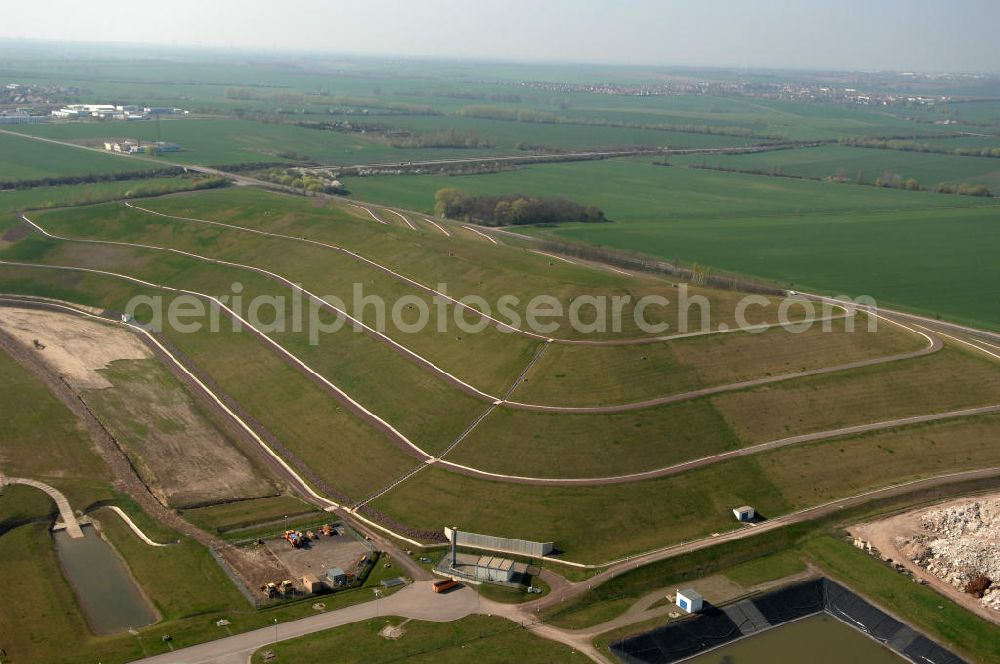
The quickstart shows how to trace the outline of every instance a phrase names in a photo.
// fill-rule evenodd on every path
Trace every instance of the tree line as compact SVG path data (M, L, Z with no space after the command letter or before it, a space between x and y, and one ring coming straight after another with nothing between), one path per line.
M186 169L178 166L140 171L104 173L99 174L91 173L81 175L59 176L52 176L34 179L10 180L0 180L0 190L11 190L30 189L38 187L85 184L166 177L176 176L185 173Z
M495 140L488 136L481 135L474 131L460 131L453 129L445 129L422 134L389 135L388 140L393 147L400 148L451 148L456 149L493 148L496 144Z
M764 133L755 128L704 124L640 123L596 118L575 118L544 111L525 109L518 110L486 105L467 105L459 109L456 114L463 117L545 124L561 124L655 130L749 138L756 138L768 140L784 140L786 136Z
M545 198L515 194L503 196L471 195L456 188L446 188L436 191L435 210L438 216L490 226L518 225L565 222L607 222L604 212L596 206L585 206L562 197Z
M950 154L958 156L965 156L995 158L1000 158L1000 147L980 147L966 148L960 147L951 149L926 143L910 140L871 138L841 138L840 143L847 146L902 151L941 154Z
M906 178L887 169L871 183L866 179L863 171L859 171L856 177L852 180L847 176L845 169L839 168L835 175L824 177L797 174L783 173L776 165L769 168L737 168L717 164L713 166L704 163L698 164L690 164L688 168L734 173L769 176L801 180L826 181L864 185L913 191L930 191L938 193L964 195L982 197L992 197L992 191L984 185L976 184L940 182L932 187L924 187L914 177ZM671 165L666 162L653 162L657 165Z

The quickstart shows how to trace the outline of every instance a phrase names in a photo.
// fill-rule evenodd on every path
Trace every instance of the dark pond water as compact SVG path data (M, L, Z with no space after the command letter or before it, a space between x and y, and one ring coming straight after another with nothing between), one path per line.
M907 661L857 630L826 614L820 614L778 627L687 660L684 664L772 664L789 662L806 662L810 664L900 664Z
M86 537L80 539L70 538L64 530L53 533L55 548L65 574L76 594L79 603L91 627L96 634L107 635L125 631L131 627L137 628L154 623L158 617L135 583L121 559L115 552L95 531L91 525L82 527Z

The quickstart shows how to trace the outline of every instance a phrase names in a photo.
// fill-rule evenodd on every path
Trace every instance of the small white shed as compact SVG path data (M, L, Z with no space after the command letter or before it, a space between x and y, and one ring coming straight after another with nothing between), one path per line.
M703 598L696 590L688 589L678 590L676 596L676 605L687 613L696 613L701 611L703 606Z
M753 507L748 505L744 505L733 509L733 513L739 522L748 522L753 520L755 516L755 511Z

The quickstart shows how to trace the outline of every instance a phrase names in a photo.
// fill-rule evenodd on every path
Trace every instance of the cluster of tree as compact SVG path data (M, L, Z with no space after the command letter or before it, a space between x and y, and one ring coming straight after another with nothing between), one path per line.
M298 127L326 131L333 131L341 133L362 134L383 134L391 131L393 129L387 125L379 123L365 123L353 122L345 120L333 120L327 121L297 121L293 124Z
M942 154L953 154L957 156L965 156L995 158L1000 158L1000 147L964 148L960 147L952 149L927 143L923 143L910 139L855 138L844 138L840 140L841 144L849 146L915 152Z
M607 221L602 210L595 206L584 206L562 197L544 198L515 194L504 196L475 196L454 188L445 188L436 191L435 210L439 216L491 226L516 225L565 222L602 222Z
M991 191L984 185L971 185L963 183L957 184L941 182L934 187L934 192L942 193L964 195L982 197L992 197Z
M181 167L170 167L134 172L122 172L65 176L53 176L35 179L17 180L8 180L0 181L0 190L30 189L35 187L85 184L166 177L177 176L187 171Z
M483 148L493 148L496 144L495 140L490 137L481 135L472 130L463 132L453 129L445 129L428 133L415 135L411 134L403 136L389 136L388 140L393 147L400 148L451 148L460 149Z
M332 98L333 102L341 105L369 109L371 108L395 111L401 114L424 115L442 115L442 112L435 109L430 105L405 102L388 102L376 99L361 97L337 96Z
M261 171L267 169L288 167L288 161L274 161L272 162L244 162L233 164L210 165L209 168L230 173L241 173Z
M481 100L497 102L515 103L519 103L523 100L519 95L513 94L481 93L462 91L434 91L433 96L466 100Z
M703 124L638 123L598 118L575 118L548 112L527 109L517 110L485 105L469 105L458 109L457 114L466 117L547 124L562 124L670 131L677 132L763 139L768 140L783 140L785 136L761 132L759 128Z
M688 168L734 173L758 175L803 180L811 180L820 181L824 178L795 174L790 174L781 172L780 168L776 166L768 168L740 168L725 166L718 164L712 166L703 162L700 164L691 164ZM657 165L671 165L664 160L664 162L659 163L653 162Z
M915 178L909 178L905 179L900 175L887 170L875 180L874 185L877 187L903 189L917 191L923 189Z
M225 99L240 100L250 100L257 99L260 97L255 92L245 87L227 87L224 92Z
M278 184L300 191L305 195L321 193L341 194L346 192L339 180L327 178L305 172L301 169L293 168L271 168L255 174L260 179Z

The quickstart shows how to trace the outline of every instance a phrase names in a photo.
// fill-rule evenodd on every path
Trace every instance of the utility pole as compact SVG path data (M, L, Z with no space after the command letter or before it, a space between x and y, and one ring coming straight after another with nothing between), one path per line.
M275 646L275 648L278 642L278 619L274 617L273 623L274 621L275 635L274 642Z

